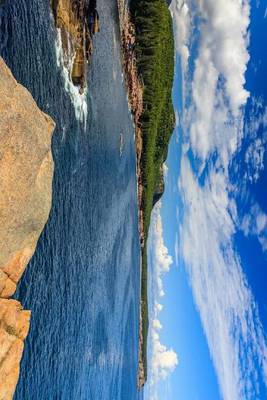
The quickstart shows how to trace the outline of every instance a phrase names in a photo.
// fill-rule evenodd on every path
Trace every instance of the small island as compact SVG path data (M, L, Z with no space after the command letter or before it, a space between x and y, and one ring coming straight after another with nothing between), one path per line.
M163 164L167 156L168 144L175 125L175 117L172 99L172 91L174 72L174 41L171 14L168 8L168 3L164 0L131 0L130 9L126 11L121 1L119 4L124 62L125 79L128 90L129 101L135 122L137 166L139 217L139 225L141 249L141 294L140 319L138 388L142 388L147 378L147 340L149 323L148 312L147 275L147 242L152 208L161 197L164 191L164 183Z

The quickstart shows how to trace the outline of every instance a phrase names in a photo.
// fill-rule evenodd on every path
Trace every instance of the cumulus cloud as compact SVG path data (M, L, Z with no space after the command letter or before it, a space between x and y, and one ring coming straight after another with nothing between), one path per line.
M223 171L219 172L211 166L209 174L204 185L199 185L186 156L183 156L179 185L185 206L184 222L180 225L181 233L181 250L189 275L196 305L199 311L211 354L217 374L220 387L224 400L253 400L258 397L258 383L261 378L267 385L267 347L257 308L243 272L240 260L234 249L233 238L236 229L230 211L230 201L228 195L228 177ZM266 225L266 218L260 214L256 223L256 230L261 231Z
M153 249L153 253L151 258L158 281L161 280L162 274L168 272L173 261L171 256L169 255L168 250L164 243L163 234L163 229L161 215L160 216L161 203L159 202L155 207L152 214L151 221L151 229L150 233L151 239L151 248ZM162 284L159 285L162 286Z
M159 299L164 296L164 291L162 278L164 274L168 272L172 264L172 257L169 255L168 250L164 243L162 221L160 212L161 204L157 203L152 213L149 237L148 250L148 259L150 279L149 282L150 307L149 314L151 323L149 331L148 360L148 382L146 386L147 397L151 400L157 400L159 395L159 388L161 380L166 380L178 364L178 359L177 355L173 349L169 349L161 343L160 337L160 333L164 328L160 320L160 313L164 307L159 303Z
M228 152L235 152L238 142L238 133L232 128L237 125L235 119L240 119L239 110L246 102L249 94L245 88L245 73L249 59L248 46L248 32L250 9L248 0L241 1L237 0L177 0L173 0L171 8L174 20L176 36L176 49L182 61L182 75L186 76L188 64L190 41L194 40L199 42L198 50L194 62L193 81L190 89L193 101L190 108L184 117L184 132L188 130L194 153L204 160L215 150L219 149L223 139L221 135L223 129L228 141ZM229 112L233 118L229 120Z
M186 1L182 0L173 0L170 7L174 23L176 49L181 58L182 65L183 71L186 71L189 57L189 44L191 25L191 20L190 11Z
M233 113L237 112L240 106L246 102L249 93L244 89L245 80L244 76L249 58L247 48L248 42L247 35L247 31L249 23L249 2L236 0L218 0L215 2L212 0L201 0L196 2L198 6L199 13L202 20L199 54L200 58L204 52L205 54L204 60L200 61L199 69L207 66L211 69L211 65L218 75L224 77L226 90L231 106ZM196 74L198 73L196 67Z
M172 349L168 350L165 346L160 343L160 338L155 328L152 333L152 343L153 349L152 364L152 368L154 372L152 384L157 382L161 379L166 379L170 373L174 370L178 363L177 355Z
M161 330L162 328L162 326L160 322L156 317L153 321L153 328L156 330Z

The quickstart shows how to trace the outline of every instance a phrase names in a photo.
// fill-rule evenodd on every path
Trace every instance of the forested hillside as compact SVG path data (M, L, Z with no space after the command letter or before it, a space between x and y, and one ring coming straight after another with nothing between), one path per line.
M146 372L146 346L148 327L147 282L147 268L146 245L152 207L160 198L164 190L163 171L162 165L166 158L167 154L168 143L174 127L175 119L172 98L172 90L174 71L174 42L171 16L165 0L131 0L131 12L136 31L136 50L138 74L144 86L143 101L143 112L141 118L141 125L143 146L141 158L142 200L142 208L144 220L144 237L145 243L142 258L142 285L141 289L142 305L142 321L143 343L142 356L145 370Z

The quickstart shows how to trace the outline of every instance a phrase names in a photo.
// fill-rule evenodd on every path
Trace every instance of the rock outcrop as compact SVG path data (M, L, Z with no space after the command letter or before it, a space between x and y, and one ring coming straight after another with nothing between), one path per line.
M141 126L141 116L143 112L143 91L144 89L138 75L136 53L135 54L136 36L136 32L135 27L132 21L128 5L124 0L118 0L118 6L120 26L123 60L124 75L128 96L129 105L134 118L135 130L136 162L136 168L138 187L138 210L139 230L140 244L142 253L144 250L145 242L144 219L142 203L143 195L143 187L141 167L141 159L143 147L142 131ZM146 347L144 343L142 307L142 303L140 303L139 343L138 350L138 362L137 385L139 390L143 387L146 381L146 366L144 362L144 350L146 353ZM142 274L142 261L141 259L140 268Z
M49 215L51 201L53 166L51 151L51 136L54 129L54 123L51 118L41 112L30 94L24 87L17 83L4 61L0 58L0 185L1 189L0 194L0 400L10 400L13 396L19 375L19 366L24 346L23 342L28 333L30 320L30 311L23 310L19 302L9 298L14 294L18 282L35 249L37 241Z
M86 76L87 64L90 60L93 49L92 36L98 32L99 32L99 17L96 8L96 0L50 0L51 6L55 21L56 28L59 28L60 41L63 49L64 65L67 69L74 85L79 86L81 94L86 86Z

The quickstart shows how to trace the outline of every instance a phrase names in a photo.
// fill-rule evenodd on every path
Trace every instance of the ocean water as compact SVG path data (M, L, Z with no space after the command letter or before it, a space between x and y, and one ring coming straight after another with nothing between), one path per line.
M54 27L48 0L6 0L0 4L0 53L10 67L17 80L29 89L41 109L53 117L57 125L53 136L52 145L55 167L52 206L49 219L38 243L36 251L17 289L16 296L26 308L32 310L31 327L25 346L20 377L15 396L16 400L133 400L142 396L137 391L138 340L140 273L139 269L140 253L138 234L134 132L133 123L128 107L125 87L123 83L116 0L98 0L98 10L100 15L101 31L94 39L94 55L88 73L88 90L83 101L83 118L78 118L80 99L73 97L68 89L58 61L57 33ZM120 155L120 135L124 138L124 149Z

